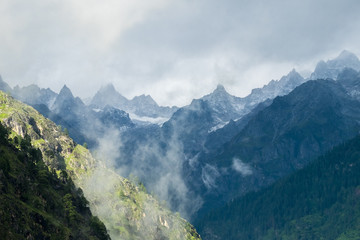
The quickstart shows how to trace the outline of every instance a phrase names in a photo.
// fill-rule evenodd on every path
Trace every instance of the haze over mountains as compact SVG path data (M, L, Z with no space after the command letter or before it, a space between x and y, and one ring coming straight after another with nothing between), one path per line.
M336 59L319 62L308 80L293 70L279 80L273 80L261 88L254 89L248 96L240 98L229 94L221 84L214 91L198 99L194 99L189 105L180 108L161 107L149 96L142 95L129 100L116 91L113 85L106 85L97 92L87 106L80 98L74 97L70 89L65 86L58 94L48 89L41 89L35 85L11 88L0 78L0 89L10 93L16 98L31 105L41 113L66 129L71 137L80 144L87 143L92 151L112 157L111 166L121 175L125 177L137 176L149 191L155 194L173 210L200 226L206 239L222 239L221 230L211 231L213 224L221 223L228 216L219 216L221 207L226 206L227 213L234 208L230 203L235 199L243 205L241 198L250 192L259 191L275 183L280 179L300 170L310 164L319 156L324 154L335 146L357 136L360 131L360 62L356 55L344 50ZM225 236L234 237L229 229ZM287 230L280 229L282 235L288 234ZM241 221L234 216L234 222ZM263 234L273 234L264 230Z
M58 239L109 239L109 234L112 239L160 239L195 240L200 238L194 228L177 214L172 213L166 206L147 193L145 187L135 178L128 180L116 174L112 168L104 165L112 161L110 154L106 154L99 148L100 153L92 155L86 147L76 143L69 136L69 132L62 129L31 107L0 91L0 193L0 214L1 218L0 235L1 239Z
M319 79L326 79L328 78L336 80L338 76L339 73L345 68L351 68L357 71L360 71L360 63L358 57L354 54L348 51L344 50L340 54L337 58L330 60L326 61L326 62L322 60L318 63L313 73L311 74L310 79L314 80Z

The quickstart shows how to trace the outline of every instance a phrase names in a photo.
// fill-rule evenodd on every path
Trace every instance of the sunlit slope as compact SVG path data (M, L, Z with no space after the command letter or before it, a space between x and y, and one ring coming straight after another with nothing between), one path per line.
M109 239L105 226L96 217L92 216L86 200L83 195L82 191L75 187L73 182L64 175L57 176L56 172L50 172L48 168L42 160L42 155L40 151L31 147L31 143L29 137L23 138L13 135L9 138L10 130L6 129L0 122L0 239L22 240L27 239L78 239L105 240Z
M45 163L51 169L59 171L64 169L73 180L76 186L82 188L85 196L90 203L90 208L93 214L98 216L105 224L112 239L201 239L192 226L178 215L174 214L164 207L155 199L144 191L142 185L136 185L118 175L93 158L89 151L81 145L77 145L61 128L41 115L34 109L16 100L4 93L0 91L0 119L3 124L11 128L14 133L23 136L29 135L33 146L41 150Z

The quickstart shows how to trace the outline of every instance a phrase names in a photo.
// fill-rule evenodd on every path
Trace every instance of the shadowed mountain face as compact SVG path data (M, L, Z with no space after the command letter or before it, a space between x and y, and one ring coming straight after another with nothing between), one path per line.
M267 85L260 89L254 89L251 94L244 98L236 97L229 94L221 84L211 93L199 99L193 100L191 104L180 109L174 114L172 118L163 125L164 132L168 132L172 129L171 133L177 136L184 146L184 152L188 157L192 157L201 151L209 151L206 148L206 140L211 133L222 128L231 121L236 121L248 114L262 102L280 95L284 95L288 93L297 86L304 82L304 79L294 70L287 75L283 77L278 81L272 81Z
M360 203L359 199L360 189L360 137L358 136L353 139L336 147L303 169L277 182L270 187L261 191L248 194L242 198L234 199L221 208L213 211L208 214L196 224L203 238L207 240L224 239L241 239L253 240L278 239L360 239L359 223L360 219Z
M219 206L232 198L252 190L256 190L270 184L280 178L307 165L311 159L322 154L336 145L356 135L360 129L360 105L341 84L345 81L340 77L338 82L331 80L322 80L310 81L298 87L288 95L275 98L271 105L260 111L252 117L239 133L215 152L198 156L198 164L194 171L193 176L189 178L189 183L196 189L204 194L202 199L208 199L200 213L215 206ZM353 79L353 84L360 82Z
M102 109L95 111L84 104L80 98L75 98L71 92L70 89L64 86L56 98L51 110L51 111L57 115L50 115L50 117L54 116L58 116L65 121L65 128L68 128L70 136L74 137L74 140L82 144L82 143L87 142L91 147L95 147L97 144L97 139L101 138L106 131L113 129L120 131L125 128L130 128L134 126L127 113L123 111L110 106L106 106ZM71 129L75 129L77 131L70 132ZM53 118L54 121L59 120L58 118Z
M292 92L294 88L305 81L298 73L292 71L278 81L272 81L261 89L255 89L248 97L240 98L229 95L221 85L214 92L194 101L190 105L180 109L161 127L130 131L122 139L121 151L123 159L119 159L119 165L126 166L126 172L135 172L151 191L154 177L152 172L163 172L159 169L165 166L157 155L150 155L146 158L137 156L145 154L139 146L151 146L156 149L160 149L161 156L166 156L168 149L173 149L174 143L182 154L176 161L183 168L178 171L182 175L188 190L194 196L200 196L204 202L203 207L198 213L200 215L212 208L223 204L234 197L269 185L277 179L301 168L309 162L311 157L317 156L338 143L353 136L358 128L359 110L355 101L343 86L333 81L324 81L305 83ZM126 159L133 159L131 164ZM278 95L286 95L272 99ZM346 112L354 112L353 116ZM144 167L139 169L139 164ZM153 171L155 165L157 170Z
M212 93L201 98L193 100L191 104L180 109L174 113L170 119L161 126L153 126L130 129L121 136L121 144L120 148L121 156L117 161L117 165L125 175L131 173L139 176L149 190L156 193L164 181L173 182L175 178L180 180L175 184L165 184L164 190L158 194L164 197L173 209L186 214L190 217L196 213L202 201L199 196L206 192L206 184L211 184L210 174L202 174L201 170L203 167L211 173L222 175L209 166L202 166L197 159L205 153L212 152L229 140L246 125L253 115L270 104L271 100L266 100L279 94L285 94L305 80L297 73L293 71L278 81L273 81L268 85L245 98L236 97L231 95L220 85ZM168 180L159 181L158 176L169 176ZM229 122L233 123L234 128L230 127ZM266 102L259 105L264 98ZM169 166L170 162L174 167ZM179 189L183 189L180 193Z

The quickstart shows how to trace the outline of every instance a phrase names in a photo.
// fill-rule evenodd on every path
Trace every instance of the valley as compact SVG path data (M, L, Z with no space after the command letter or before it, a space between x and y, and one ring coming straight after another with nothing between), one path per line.
M137 96L130 100L121 95L111 83L102 87L87 104L77 96L65 85L59 93L33 85L12 88L0 77L0 121L10 132L6 136L6 141L15 142L15 138L28 139L42 157L41 169L56 182L65 172L73 184L69 189L81 189L89 207L83 211L85 221L94 218L91 214L99 218L98 228L105 226L107 231L101 238L123 239L355 239L360 236L357 226L359 219L357 194L359 186L357 168L359 158L360 106L360 62L357 56L345 50L339 56L331 60L319 62L310 77L304 78L294 69L278 80L272 80L261 88L254 89L246 97L239 97L229 94L223 85L218 85L214 91L182 107L161 107L148 95ZM60 231L76 232L68 222ZM13 155L19 155L22 149L15 145ZM6 234L13 234L5 229L0 230ZM7 166L2 164L3 175ZM96 234L87 229L85 233Z

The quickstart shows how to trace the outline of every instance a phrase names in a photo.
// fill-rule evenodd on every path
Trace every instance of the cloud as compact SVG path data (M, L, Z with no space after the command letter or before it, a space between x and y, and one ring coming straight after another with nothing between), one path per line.
M250 165L247 164L242 162L240 159L236 158L234 158L232 168L236 171L240 173L241 175L246 176L253 174L253 171Z
M220 82L233 94L244 97L253 87L260 87L272 79L278 79L294 67L303 72L314 67L318 59L335 57L344 48L359 54L360 33L356 30L360 28L360 2L355 0L335 1L279 1L199 0L195 1L159 0L144 1L136 0L45 1L3 0L0 4L0 72L10 85L35 83L58 90L65 83L73 89L75 94L84 97L92 96L103 83L112 82L127 98L143 93L150 94L162 105L183 105L209 92Z
M201 177L203 182L207 188L215 188L217 187L216 180L221 174L219 172L216 167L215 167L211 165L207 164L202 168Z

